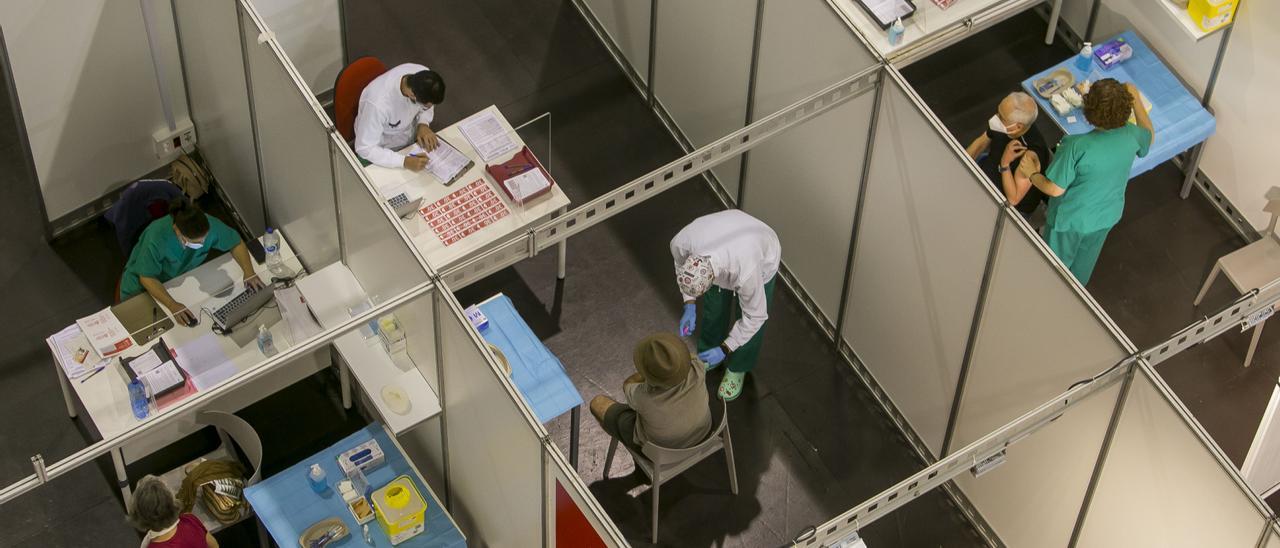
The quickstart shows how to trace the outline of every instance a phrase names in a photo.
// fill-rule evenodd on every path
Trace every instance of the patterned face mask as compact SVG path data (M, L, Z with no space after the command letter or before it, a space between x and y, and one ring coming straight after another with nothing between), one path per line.
M689 256L682 265L677 273L677 283L682 293L692 297L699 297L710 288L714 279L714 273L709 256Z

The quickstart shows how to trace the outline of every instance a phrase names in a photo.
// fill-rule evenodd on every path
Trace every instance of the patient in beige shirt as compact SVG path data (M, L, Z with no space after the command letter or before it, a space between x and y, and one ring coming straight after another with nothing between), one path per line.
M694 367L690 350L679 337L670 333L660 333L645 338L634 348L633 359L637 372L624 381L623 389L627 403L620 403L602 395L594 397L590 405L592 413L605 431L637 452L646 441L665 448L678 449L691 447L703 441L711 429L711 417L703 367Z

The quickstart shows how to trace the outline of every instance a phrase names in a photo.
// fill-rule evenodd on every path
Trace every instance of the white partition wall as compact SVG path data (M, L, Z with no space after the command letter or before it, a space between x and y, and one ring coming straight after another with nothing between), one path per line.
M303 85L296 79L276 43L265 32L250 6L241 4L241 20L253 111L263 178L264 198L268 225L280 228L308 267L313 269L339 260L337 216L333 186L333 168L330 155L327 118Z
M634 70L642 83L646 81L649 63L651 2L658 0L574 0L588 8L596 20Z
M1079 537L1079 547L1149 546L1170 547L1214 547L1256 546L1266 521L1260 509L1192 428L1189 415L1180 414L1171 400L1172 395L1145 365L1137 371Z
M658 17L655 62L654 93L675 123L695 148L707 144L744 126L746 121L753 39L756 25L756 2L742 0L707 0L694 2L661 2ZM732 198L736 200L741 161L729 161L713 169L721 184Z
M313 92L322 93L333 88L337 74L343 68L344 42L340 11L341 0L258 0L254 3L267 25L276 31L276 37L304 80Z
M935 456L941 451L999 209L995 196L978 180L895 80L886 78L866 186L866 200L857 231L857 242L843 336Z

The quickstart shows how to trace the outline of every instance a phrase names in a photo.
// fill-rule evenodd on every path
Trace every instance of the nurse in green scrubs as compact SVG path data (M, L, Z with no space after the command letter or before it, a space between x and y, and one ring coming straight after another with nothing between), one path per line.
M198 318L187 307L170 296L163 284L193 269L203 263L211 249L230 252L242 271L246 286L255 289L264 287L253 268L249 252L238 234L224 223L206 214L196 205L186 198L179 198L170 203L170 214L155 220L144 229L127 262L121 282L120 295L122 300L145 291L171 312L175 319L187 325L194 325Z
M1154 130L1136 87L1108 78L1094 83L1084 98L1083 110L1086 118L1095 128L1087 134L1064 136L1048 169L1040 173L1037 161L1026 162L1017 176L1025 178L1051 198L1042 235L1050 247L1082 285L1088 282L1109 231L1121 218L1129 175L1135 158L1146 156L1154 138ZM1137 125L1127 121L1133 114Z

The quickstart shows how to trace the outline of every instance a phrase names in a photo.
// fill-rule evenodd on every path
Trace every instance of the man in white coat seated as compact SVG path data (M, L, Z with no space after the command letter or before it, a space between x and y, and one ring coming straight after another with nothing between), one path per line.
M393 67L369 83L362 92L354 125L355 134L354 149L359 156L376 165L391 168L403 167L415 171L423 169L429 161L425 154L415 155L401 154L395 151L415 142L428 152L438 147L438 138L429 126L434 117L434 106L443 102L445 95L445 82L439 74L421 65L407 63Z

